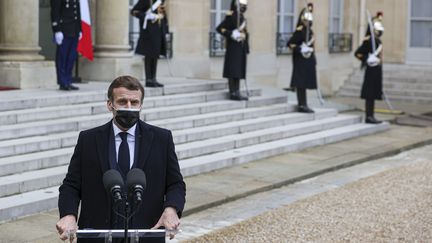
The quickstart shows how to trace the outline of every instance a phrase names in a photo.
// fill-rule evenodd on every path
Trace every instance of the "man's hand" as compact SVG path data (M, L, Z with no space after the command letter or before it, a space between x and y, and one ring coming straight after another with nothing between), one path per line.
M78 40L81 40L82 38L82 32L79 32L79 36Z
M171 239L173 239L180 224L180 221L178 217L177 213L175 209L171 207L167 207L164 211L156 225L151 229L157 229L161 227L162 226L166 227L165 228L169 233L170 240Z
M64 37L63 33L59 31L60 32L55 32L54 37L55 41L57 45L61 45L64 38Z
M71 243L73 242L75 233L77 229L76 219L75 216L71 215L66 215L59 220L56 225L56 228L60 236L60 239L64 241L68 239L69 239Z

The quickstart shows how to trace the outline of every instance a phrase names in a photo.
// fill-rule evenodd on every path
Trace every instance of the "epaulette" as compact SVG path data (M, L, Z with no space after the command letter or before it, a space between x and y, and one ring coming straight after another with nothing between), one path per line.
M303 29L303 25L299 25L296 29L297 31L301 31Z
M226 16L232 16L233 15L233 11L231 10L232 11L228 11L226 14Z

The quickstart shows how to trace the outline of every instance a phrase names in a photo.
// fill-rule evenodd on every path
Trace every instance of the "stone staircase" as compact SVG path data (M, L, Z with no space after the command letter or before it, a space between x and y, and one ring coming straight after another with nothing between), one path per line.
M417 103L432 103L432 66L407 65L385 64L383 67L383 85L384 91L387 95L390 101L395 101ZM359 97L364 74L362 70L356 68L344 85L337 94L340 96Z
M339 114L336 109L315 108L316 114L307 114L294 112L295 106L287 102L286 93L266 92L258 88L252 88L250 101L232 101L227 99L227 81L215 80L181 80L169 83L163 88L147 88L141 118L151 124L167 128L172 130L181 169L184 176L190 176L237 164L243 163L267 157L373 133L388 129L388 124L375 125L363 124L359 116ZM83 86L79 92L41 91L11 91L0 93L0 223L20 217L52 209L57 206L58 187L64 177L79 131L103 124L112 118L106 107L106 94L107 84L91 83Z

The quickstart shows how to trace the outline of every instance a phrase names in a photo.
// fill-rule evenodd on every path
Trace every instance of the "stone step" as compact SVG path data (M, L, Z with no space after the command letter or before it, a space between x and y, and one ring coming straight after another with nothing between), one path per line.
M81 90L76 92L65 92L57 90L27 90L9 91L6 93L2 93L2 97L0 97L0 111L16 110L33 108L48 107L63 105L68 105L107 101L107 89L109 84L103 83L92 83L91 86L96 86L100 89L96 91L92 90L90 91ZM192 81L188 80L184 83L168 84L162 88L145 88L145 97L150 97L166 95L181 94L196 92L222 90L227 89L227 82L220 80L209 81L201 80Z
M209 126L175 131L173 134L176 146L177 155L179 159L183 159L195 156L199 156L205 153L213 153L231 146L231 143L235 141L236 136L250 132L264 130L270 127L276 127L285 126L297 123L302 123L314 120L320 120L338 115L336 111L332 109L317 109L315 114L296 113L276 115L277 116L264 117Z
M243 109L209 113L193 116L182 117L165 120L156 120L150 123L159 125L157 126L167 127L171 130L188 129L187 132L193 132L192 128L213 125L228 122L238 121L247 119L284 114L293 110L295 106L288 106L284 104L263 107L247 108ZM11 173L16 173L24 168L18 165L17 170L12 171L2 166L12 167L10 158L1 158L8 156L16 156L28 153L32 153L75 146L79 131L73 132L59 133L23 138L0 141L0 176ZM180 134L174 137L177 144L185 140L186 134L184 131ZM38 167L35 166L29 166L29 169ZM188 141L192 141L190 135Z
M25 216L46 211L51 210L57 207L58 199L58 185L55 186L38 190L15 195L3 198L0 198L0 223L16 219Z
M66 147L68 148L55 149L44 151L12 156L8 157L0 158L0 176L10 175L30 171L44 169L59 166L65 165L69 163L73 152L74 147Z
M286 138L303 134L317 132L325 129L329 129L340 126L344 126L360 122L359 116L347 116L333 117L329 119L313 120L313 115L311 120L306 119L296 124L291 124L271 125L266 129L259 128L239 133L235 131L219 137L206 140L182 144L176 146L176 151L180 161L186 158L201 156L212 153L217 153L219 152L266 142L278 139ZM0 177L0 197L4 197L52 186L60 184L67 170L67 165L26 172ZM326 111L322 111L320 116L332 116L331 112Z
M380 125L356 124L303 135L266 142L265 136L262 137L263 141L251 146L233 149L213 154L193 158L179 161L184 176L188 176L213 170L235 164L239 164L258 159L298 150L327 143L339 141L356 136L369 134L388 129L389 125L385 123ZM57 206L58 186L50 187L0 198L0 222L18 218L27 215L52 209ZM64 175L67 166L61 166L52 170L58 170L59 174ZM284 134L286 132L278 131L276 127L272 134ZM322 127L321 129L328 129L331 122ZM292 126L301 126L306 124L296 124ZM243 139L246 134L238 136ZM319 122L313 120L310 124ZM334 116L333 120L340 118ZM299 127L294 130L299 131ZM287 130L286 134L291 134ZM22 184L21 188L26 187Z
M403 96L393 95L388 95L388 99L391 101L395 101L413 103L420 103L427 104L432 103L432 99L431 98L423 97ZM359 98L360 96L360 89L356 90L349 90L344 88L338 92L338 96L349 97L354 97Z
M360 122L361 118L358 116L339 117L325 118L321 120L306 120L293 123L289 123L282 125L271 125L266 128L260 128L245 132L228 134L227 135L201 141L187 143L176 146L176 151L180 160L183 160L191 158L220 152L254 145L299 135L316 132L326 129L349 125Z
M383 76L383 84L387 84L402 85L430 85L432 81L430 77L422 78L411 78L413 77L405 78L400 76L392 77L387 76ZM346 83L351 83L359 85L361 85L364 79L364 78L363 74L359 75L355 74L357 75L350 76Z
M47 107L26 109L0 112L0 124L7 125L31 122L53 119L93 115L107 113L106 101L99 102L95 102L82 104L68 105L63 105L52 107ZM152 108L171 106L183 105L206 102L210 101L223 100L228 98L228 93L224 90L200 92L185 94L178 94L162 96L157 96L145 98L143 105L144 110ZM261 96L261 89L253 89L249 91L251 96Z
M388 96L393 96L412 97L430 99L432 99L432 89L431 91L427 90L421 90L397 89L399 90L392 89L388 89L384 88L384 90ZM348 85L347 85L343 87L343 90L349 91L356 92L360 95L361 88L360 86Z
M225 151L213 154L191 158L191 159L182 160L180 165L183 176L190 176L238 164L240 164L281 154L300 150L311 147L344 140L355 137L374 133L389 129L389 123L383 123L378 125L364 124L360 123L351 125L299 136L259 144Z
M34 136L73 131L79 131L94 127L109 121L111 119L112 115L108 113L84 117L76 117L34 122L0 126L0 140L6 140ZM271 104L286 103L288 97L284 96L271 96L263 97L253 97L248 101L235 101L227 100L183 105L167 107L154 108L148 109L141 113L141 119L147 121L192 115L203 114L213 112L251 107L265 106Z

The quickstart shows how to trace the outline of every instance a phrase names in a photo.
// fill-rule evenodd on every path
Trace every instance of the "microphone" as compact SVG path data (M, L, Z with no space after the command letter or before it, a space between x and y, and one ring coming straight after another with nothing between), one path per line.
M106 190L110 193L113 198L114 202L117 203L122 201L122 197L121 193L124 186L124 182L120 174L117 170L112 169L107 171L106 171L103 176L103 183Z
M136 168L132 168L127 175L127 187L129 191L129 195L132 194L136 203L140 203L142 202L142 198L144 191L146 188L146 178L145 174L142 169Z

